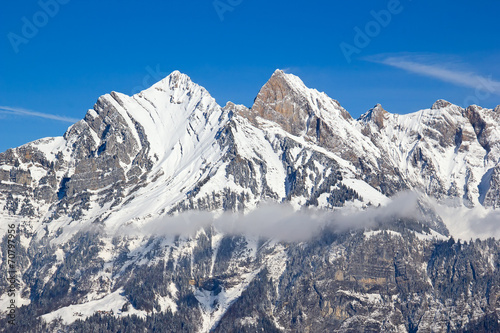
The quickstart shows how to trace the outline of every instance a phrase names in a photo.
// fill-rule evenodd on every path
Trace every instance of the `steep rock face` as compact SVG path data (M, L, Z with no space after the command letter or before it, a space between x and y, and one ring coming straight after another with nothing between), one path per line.
M334 152L341 152L343 147L350 146L350 154L357 153L362 154L362 149L370 150L369 144L360 133L350 131L354 120L339 103L314 89L307 88L299 78L293 75L277 70L262 88L256 98L251 110L257 114L263 119L274 122L287 132L294 136L303 137L307 140ZM362 147L351 147L348 141L349 136L355 138ZM347 158L348 154L338 154L343 158L349 160L356 160Z
M500 207L498 201L498 195L500 192L499 174L500 150L500 130L498 125L500 121L500 108L498 105L494 110L482 108L478 106L472 105L465 110L465 114L474 128L478 141L485 150L486 154L484 158L486 171L483 176L479 186L480 196L479 200L483 205L496 208Z
M300 79L290 74L285 74L282 70L277 70L266 84L262 87L255 100L252 110L258 113L262 118L274 121L280 125L285 130L293 135L298 136L305 134L313 138L321 139L321 131L322 127L320 117L321 111L325 110L334 111L339 116L346 120L351 118L347 111L341 107L337 101L329 99L324 95L315 90L310 89L305 86Z
M9 212L17 215L20 208L14 201L28 200L40 211L36 216L46 222L66 216L74 220L79 219L83 214L98 221L110 208L119 207L135 197L135 193L151 184L153 180L170 182L172 186L191 186L199 180L200 175L195 174L187 179L183 175L191 173L190 169L202 169L198 164L205 162L205 169L210 171L210 163L221 155L215 137L220 127L228 118L205 90L192 82L186 75L176 72L147 90L131 97L114 92L99 98L93 109L88 111L84 119L69 128L62 138L43 139L6 152L0 155L2 162L2 185L6 192L17 197L8 201ZM33 196L44 200L30 201Z
M483 160L485 151L478 141L473 127L468 118L464 116L465 110L448 102L441 100L435 103L431 109L422 110L413 114L401 115L387 113L382 111L377 107L360 118L359 126L363 132L370 137L383 153L388 163L396 169L410 188L419 188L431 195L438 198L452 198L460 205L473 206L479 204L479 186L484 170ZM380 119L383 114L383 123Z
M293 75L277 70L260 91L250 112L242 113L254 120L257 115L262 119L271 121L280 125L282 129L293 136L303 138L308 141L326 149L352 164L361 173L356 176L386 195L391 195L406 188L397 170L387 164L380 151L360 130L356 125L356 122L340 104L323 93L307 88L299 78Z
M372 122L376 125L379 130L383 128L385 120L389 118L389 112L386 111L380 104L376 104L375 106L366 113L359 118L360 121L367 123ZM372 129L369 127L365 127L369 130ZM367 134L370 133L369 131Z

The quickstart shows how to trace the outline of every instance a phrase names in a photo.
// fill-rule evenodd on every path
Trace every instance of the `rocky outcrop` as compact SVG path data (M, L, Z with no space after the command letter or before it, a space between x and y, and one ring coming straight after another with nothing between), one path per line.
M379 128L377 129L381 129L384 127L384 123L385 119L389 116L389 114L380 104L376 104L375 106L366 113L359 118L360 121L367 122L372 122Z

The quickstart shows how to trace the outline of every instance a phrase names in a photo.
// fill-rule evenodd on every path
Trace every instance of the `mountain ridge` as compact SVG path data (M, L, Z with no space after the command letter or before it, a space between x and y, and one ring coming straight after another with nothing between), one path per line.
M259 92L251 109L228 102L225 107L220 107L204 88L196 84L186 75L176 71L144 91L131 96L114 92L100 97L94 107L88 111L83 120L70 127L62 138L44 139L21 146L20 150L36 149L38 153L53 149L40 160L42 166L52 162L65 169L65 175L57 174L50 184L59 183L59 188L50 195L77 192L70 187L79 180L67 176L76 172L76 177L93 177L101 184L118 181L138 185L140 178L153 173L158 177L169 178L176 176L171 170L184 169L187 165L179 165L179 153L184 161L204 160L207 173L192 181L191 195L195 183L214 175L226 148L244 151L247 138L237 136L239 128L252 134L260 148L247 151L248 158L263 161L257 154L259 149L268 149L268 157L277 154L275 143L286 137L296 145L313 144L337 155L332 159L344 165L342 173L367 184L384 196L390 196L402 190L417 188L432 196L458 198L467 206L496 204L491 193L498 191L497 168L500 153L494 121L484 117L494 117L496 111L473 106L464 109L443 100L436 101L432 107L411 114L401 115L389 113L379 104L355 120L334 100L314 89L308 89L298 77L277 69ZM441 156L450 163L451 172L460 174L454 185L445 180L450 177L450 171L438 170L436 156ZM2 181L9 181L12 177L6 173L16 163L13 149L2 154L3 160L9 162L4 168ZM287 198L279 184L266 193L277 199ZM29 177L23 170L19 171L21 185L26 185ZM102 171L107 168L114 171L103 181ZM481 165L481 155L490 162L488 166ZM228 147L218 144L229 137ZM59 142L59 147L42 142ZM92 176L88 170L100 171ZM282 173L280 182L287 183ZM48 191L40 197L48 199ZM94 180L93 191L99 187ZM46 185L46 179L37 181ZM24 164L29 164L29 159L24 159ZM399 142L397 149L392 142Z
M15 224L21 259L19 293L25 320L39 331L81 327L83 332L102 318L98 311L114 311L106 320L117 327L130 324L130 314L138 316L137 325L149 325L157 319L166 329L207 332L213 330L321 331L334 328L347 331L360 325L374 330L400 331L462 329L490 324L496 321L499 306L498 283L498 243L492 239L462 244L449 237L449 224L431 202L471 211L477 207L496 213L500 188L500 111L472 106L465 109L439 99L431 108L404 115L389 113L378 104L355 121L340 104L323 93L306 87L298 77L277 70L258 94L251 109L229 102L222 108L207 91L178 70L142 92L129 96L115 92L101 96L83 119L68 128L62 137L40 139L0 154L0 220ZM207 222L206 211L223 220L230 213L250 215L246 222L257 224L279 219L284 210L265 210L265 203L274 203L283 209L314 215L333 211L342 215L326 215L335 222L335 216L345 216L346 231L321 227L313 238L302 242L287 242L271 237L222 232ZM310 222L301 214L289 216L289 224L268 224L292 232L293 224ZM412 202L398 201L398 192L421 191ZM7 224L1 224L0 233L7 234ZM9 300L3 292L0 304ZM5 281L6 268L0 274ZM398 213L409 209L413 214Z
M469 145L473 145L474 160L458 166L462 173L476 174L463 192L464 204L471 206L491 202L487 191L496 191L498 184L492 180L487 184L484 174L495 171L496 163L491 162L487 171L480 164L479 155L486 151L486 158L500 158L496 148L500 139L491 140L487 134L497 131L493 121L484 122L484 115L495 114L494 110L484 109L473 106L464 109L440 99L429 109L406 115L391 114L378 105L355 120L334 100L316 90L307 88L298 77L276 70L259 92L251 109L228 102L224 108L220 107L204 88L196 84L186 75L176 71L146 90L131 96L114 92L100 97L93 109L89 110L83 120L71 126L64 135L66 149L40 144L43 140L63 142L58 138L40 140L21 146L21 151L32 147L42 152L47 149L62 149L49 152L44 163L55 162L73 158L84 161L74 169L66 166L66 173L88 173L88 169L102 171L103 167L115 170L113 181L121 181L151 173L158 175L168 173L161 163L166 163L168 170L186 168L177 166L174 160L188 151L193 154L190 160L209 160L208 156L200 158L200 149L206 152L212 150L212 158L219 159L225 147L219 146L214 152L215 141L224 139L224 133L230 135L231 141L240 127L262 139L267 147L275 140L290 135L297 144L309 143L333 152L342 164L352 166L344 168L344 172L368 184L384 196L391 195L405 189L422 188L428 194L433 195L432 185L421 179L422 172L408 176L409 170L420 163L425 171L435 175L437 160L430 167L427 159L444 154L447 147L455 146L455 150L445 159L470 156ZM430 148L428 157L421 153L436 141L442 149L438 152ZM395 156L391 141L399 140L399 152ZM15 163L12 149L1 156L11 156L10 164ZM238 148L244 147L246 138L241 137L241 142L234 142ZM453 192L452 183L440 193ZM206 168L213 168L215 161L205 163ZM449 174L436 175L442 182ZM67 157L69 146L74 146L75 150ZM400 143L411 139L406 149ZM57 175L56 181L62 183L63 176ZM12 178L4 172L3 181ZM480 184L486 193L476 191ZM262 130L268 120L272 126ZM381 145L383 131L387 140ZM256 132L260 132L272 140L263 138ZM69 186L73 181L69 179L65 185ZM436 133L446 131L443 135Z

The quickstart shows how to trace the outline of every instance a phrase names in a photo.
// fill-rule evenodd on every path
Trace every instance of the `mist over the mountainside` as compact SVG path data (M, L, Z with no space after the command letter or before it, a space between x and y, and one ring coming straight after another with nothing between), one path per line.
M346 206L333 211L315 208L302 208L296 211L289 203L265 203L247 214L226 212L220 214L204 211L191 211L183 212L174 216L165 216L151 220L139 225L129 224L115 232L119 235L136 236L171 236L194 237L200 229L212 226L218 231L225 234L270 238L281 241L292 242L309 240L320 233L325 228L338 232L368 228L375 228L385 222L400 219L411 219L426 223L418 206L419 199L424 199L443 221L453 237L466 240L471 239L486 239L491 237L500 238L500 212L489 210L482 207L466 208L440 203L436 200L416 191L404 191L395 196L385 205L377 207L373 206L363 209L353 206Z
M449 205L434 203L434 208L438 214L443 220L449 230L451 235L456 238L467 240L479 238L480 239L494 238L499 239L500 237L500 212L497 210L491 210L481 206L471 208L461 207L456 207Z
M181 213L175 216L170 216L154 219L140 225L131 224L119 229L118 234L133 236L175 236L192 237L202 228L212 226L218 231L227 234L261 237L291 242L308 240L314 237L325 227L337 232L375 227L384 222L401 218L413 218L418 220L421 216L418 207L418 193L407 191L395 196L387 205L376 207L372 206L362 210L355 207L344 207L334 211L314 208L303 208L297 211L289 204L265 203L247 214L226 212L219 214L203 211L190 211Z

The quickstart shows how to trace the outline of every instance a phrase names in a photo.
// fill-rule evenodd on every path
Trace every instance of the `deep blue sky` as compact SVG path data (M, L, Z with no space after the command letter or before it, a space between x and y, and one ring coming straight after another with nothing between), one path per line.
M301 77L308 86L323 91L340 102L355 118L379 102L390 112L405 113L429 107L436 99L443 98L460 105L476 103L490 108L500 104L500 67L500 28L498 17L500 2L491 0L465 1L461 0L443 1L401 0L386 26L377 25L371 11L387 10L391 1L309 1L219 0L233 9L222 13L222 21L211 0L139 1L124 0L88 1L64 0L57 13L44 24L43 10L38 1L6 1L0 13L0 106L80 119L102 94L114 91L130 94L177 69L187 74L196 82L202 85L223 105L229 100L251 106L255 95L276 68L284 69ZM43 137L62 135L70 122L0 111L0 151ZM355 44L356 26L363 32L367 26L374 29L367 45ZM340 48L342 42L359 48L348 63ZM23 35L23 26L35 21L41 26L36 33ZM13 47L13 34L26 39ZM159 73L148 80L149 71Z

